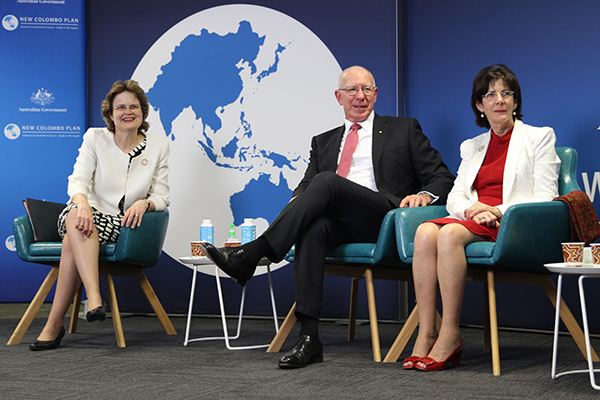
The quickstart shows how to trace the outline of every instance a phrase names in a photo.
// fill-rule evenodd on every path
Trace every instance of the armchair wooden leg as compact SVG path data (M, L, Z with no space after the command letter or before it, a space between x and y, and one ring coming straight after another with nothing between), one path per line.
M116 338L118 347L126 347L123 330L121 318L117 300L116 295L112 273L108 269L105 273L105 278L107 286L110 308L112 316L115 333Z
M349 314L348 337L348 341L354 341L355 337L356 323L356 316L358 296L358 292L359 278L353 278L351 285L351 290L350 307Z
M484 336L484 351L489 352L491 351L491 347L490 340L491 336L490 329L490 314L489 309L490 311L489 298L489 288L487 278L484 283L484 294L483 292L484 306L483 330Z
M75 333L77 327L78 317L83 290L83 285L80 285L75 295L73 303L71 316L69 329L69 333Z
M494 273L493 269L487 269L487 280L486 282L488 290L488 296L487 296L489 307L489 325L491 345L493 374L495 376L499 376L501 372L500 369L499 346L497 315L496 299L495 286Z
M31 323L37 314L47 296L57 279L58 275L58 266L53 266L44 280L20 321L7 343L7 345L12 345L19 344L27 331Z
M277 333L274 337L270 345L265 352L279 352L282 346L292 329L294 325L297 320L295 316L295 311L296 303L294 303L291 308Z
M138 274L136 274L136 279L140 285L157 316L163 327L168 335L178 335L170 319L166 313L162 305L147 278L141 269L140 269Z
M418 308L416 304L411 313L405 322L402 329L385 357L384 362L397 362L407 343L411 338L419 323ZM439 331L441 327L442 319L438 311L436 311L436 329Z
M415 305L411 313L404 324L403 327L397 337L387 354L383 362L397 362L407 343L412 336L419 322L418 309L418 305Z
M365 272L366 283L368 303L369 315L370 319L371 335L372 344L373 352L373 359L377 362L381 362L381 355L380 340L378 326L377 314L375 298L375 292L374 287L373 274L371 268L367 268Z
M561 307L560 316L562 320L582 353L587 361L587 354L586 350L585 337L578 323L563 299L561 297ZM556 309L556 303L557 291L556 287L549 277L543 277L542 285L547 295ZM592 347L591 349L592 361L600 361L596 352Z

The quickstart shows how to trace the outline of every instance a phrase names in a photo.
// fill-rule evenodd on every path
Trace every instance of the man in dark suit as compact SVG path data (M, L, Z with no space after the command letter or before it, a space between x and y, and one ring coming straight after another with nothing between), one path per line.
M343 70L335 95L345 114L345 125L313 137L311 147L309 164L302 180L293 193L292 199L266 231L256 240L237 248L218 248L204 242L204 252L225 272L243 286L254 274L258 261L265 256L275 263L280 261L295 243L295 256L296 316L301 324L300 338L291 351L283 356L278 363L281 368L298 368L323 359L323 350L318 335L318 324L321 308L326 251L342 243L376 242L382 221L387 212L398 207L414 207L445 203L447 195L453 184L454 177L443 162L439 153L432 147L415 119L392 117L380 117L372 111L377 98L377 88L372 74L364 68L356 66Z

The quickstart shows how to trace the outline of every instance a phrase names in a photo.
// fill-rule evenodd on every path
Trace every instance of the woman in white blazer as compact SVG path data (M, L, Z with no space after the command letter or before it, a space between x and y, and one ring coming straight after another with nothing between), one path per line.
M142 224L143 215L147 212L164 210L169 204L168 167L169 145L167 140L145 134L150 125L146 122L149 110L148 98L135 80L116 81L102 104L102 111L107 128L91 128L83 135L83 142L68 184L69 202L58 218L58 232L63 239L57 287L49 318L36 342L29 345L33 351L56 349L65 333L63 325L66 312L76 291L83 282L86 291L89 310L85 316L88 321L104 320L106 315L99 287L99 270L98 266L99 248L101 244L117 242L122 225L136 229Z
M489 128L488 132L463 142L460 147L461 161L456 179L447 201L448 217L423 223L417 230L413 258L413 273L420 325L418 336L411 356L404 360L404 369L440 370L459 365L463 347L459 324L466 279L467 265L464 249L467 244L478 241L494 241L504 213L511 204L541 201L549 201L558 196L558 177L560 161L555 152L555 133L550 127L537 128L521 123L521 92L516 75L502 63L482 69L474 80L471 103L479 126ZM436 328L436 303L438 285L443 305L443 318L439 334Z

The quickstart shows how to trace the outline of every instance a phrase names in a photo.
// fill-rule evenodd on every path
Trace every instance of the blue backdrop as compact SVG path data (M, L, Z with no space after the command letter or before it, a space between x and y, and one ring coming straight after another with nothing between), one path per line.
M81 0L68 0L61 4L37 3L22 3L17 0L2 0L0 12L2 23L0 30L0 47L2 54L0 65L0 86L2 90L0 98L0 127L4 133L0 139L0 186L2 190L0 201L0 236L5 245L0 249L0 302L30 302L48 271L47 267L20 262L14 249L14 240L12 236L12 222L15 217L26 213L20 201L28 197L66 203L67 177L71 172L81 141L81 136L86 127L86 57L85 49L86 21L85 2Z
M589 187L588 195L593 200L597 214L600 209L597 180L599 168L597 154L600 143L600 103L597 95L600 85L596 71L600 58L596 44L600 36L600 28L595 17L600 14L600 3L580 0L566 2L557 0L531 1L510 0L500 3L461 0L449 2L440 0L426 1L408 0L406 4L406 100L407 114L418 118L436 147L442 149L443 157L452 171L457 171L459 160L459 146L462 141L484 131L474 124L475 117L469 105L473 79L482 68L495 63L504 63L514 71L522 88L523 121L531 125L553 127L557 137L557 146L572 146L579 152L578 182L582 189ZM551 329L553 325L553 310L542 289L511 285L497 285L499 325ZM463 317L465 323L481 323L483 312L483 288L470 282L467 287ZM573 279L566 279L564 294L575 315L579 314L576 284ZM589 305L600 300L588 291ZM596 318L593 329L600 330L600 322Z

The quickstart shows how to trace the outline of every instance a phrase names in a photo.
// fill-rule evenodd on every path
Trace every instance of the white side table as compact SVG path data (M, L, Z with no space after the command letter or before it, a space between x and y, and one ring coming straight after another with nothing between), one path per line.
M581 373L589 373L591 386L596 390L600 389L600 386L596 384L594 372L600 372L600 369L594 369L593 364L587 314L584 288L583 284L584 278L600 278L600 267L593 267L593 264L585 264L581 267L565 267L563 263L545 264L545 267L550 271L559 274L557 284L557 293L555 323L553 344L552 367L551 375L552 379L556 379L562 376ZM582 370L565 371L558 374L556 372L557 351L558 343L558 336L560 317L562 282L564 275L580 275L578 281L579 290L586 347L588 365L588 369Z
M243 346L231 346L230 340L234 340L240 337L246 289L245 285L242 290L239 314L238 319L237 331L235 336L230 336L228 332L223 297L220 280L220 269L209 259L205 257L180 257L179 260L193 270L191 289L184 345L185 347L191 342L197 341L218 340L224 340L227 348L230 350L237 350L266 348L270 344ZM202 337L190 339L189 336L197 275L200 265L215 265L215 275L220 307L224 336L220 337ZM276 334L279 328L272 282L270 266L271 262L266 258L262 258L258 264L260 266L262 265L267 267L268 280L275 327Z

